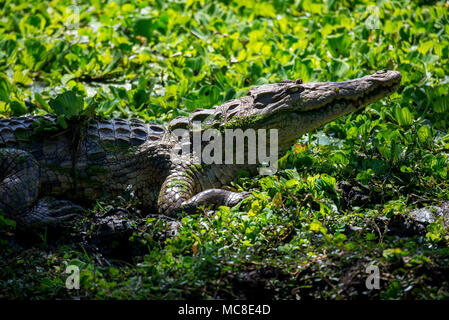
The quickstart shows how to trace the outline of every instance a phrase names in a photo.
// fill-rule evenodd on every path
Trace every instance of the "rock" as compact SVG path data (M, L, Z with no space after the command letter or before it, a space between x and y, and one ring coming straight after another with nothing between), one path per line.
M447 223L449 220L449 202L445 202L440 206L433 206L425 208L417 209L414 210L410 212L410 214L415 221L422 223L426 223L428 224L434 222L438 219L442 217Z
M420 236L425 236L427 232L427 226L431 223L436 221L437 219L442 218L446 226L449 226L449 202L446 202L439 206L432 206L413 210L406 212L403 214L395 215L389 219L387 218L378 219L378 222L382 222L387 229L387 235L396 235L402 237L408 237L417 235Z

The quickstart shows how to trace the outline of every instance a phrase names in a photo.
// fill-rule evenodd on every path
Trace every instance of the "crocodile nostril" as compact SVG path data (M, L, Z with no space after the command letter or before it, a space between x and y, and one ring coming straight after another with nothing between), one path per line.
M241 104L238 103L236 103L231 105L227 108L227 112L231 112L230 111L235 109L236 108Z

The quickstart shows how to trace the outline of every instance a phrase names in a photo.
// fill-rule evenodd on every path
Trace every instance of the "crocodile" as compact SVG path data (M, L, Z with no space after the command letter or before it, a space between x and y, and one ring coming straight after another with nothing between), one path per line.
M8 217L15 220L19 228L31 228L58 225L82 213L85 204L91 203L104 196L119 196L128 191L136 196L141 207L150 212L176 217L184 210L188 212L202 206L233 206L252 194L248 192L234 192L225 187L237 177L241 169L255 175L261 163L228 164L224 163L198 164L192 155L181 156L173 160L173 148L179 147L180 137L175 133L178 128L191 133L196 130L194 124L200 122L202 126L201 130L212 129L222 135L228 129L277 129L278 153L285 153L303 135L337 118L360 109L397 91L401 81L401 73L397 71L382 70L356 79L338 82L314 82L304 83L300 80L285 80L278 83L261 85L251 88L246 96L228 101L209 109L197 109L185 117L176 118L166 125L144 122L134 119L129 120L117 119L108 120L91 119L76 130L64 130L60 132L36 135L36 128L43 123L54 124L57 120L54 115L16 117L0 120L0 209Z

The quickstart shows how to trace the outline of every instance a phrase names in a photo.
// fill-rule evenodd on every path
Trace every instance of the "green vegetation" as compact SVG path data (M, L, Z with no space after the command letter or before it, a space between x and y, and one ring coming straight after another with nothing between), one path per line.
M305 81L339 81L361 76L380 69L394 69L402 72L403 80L398 92L362 111L337 120L295 145L280 161L280 170L273 176L250 178L243 176L233 183L236 190L252 190L255 198L233 208L221 207L215 215L200 214L183 217L178 236L160 238L167 225L151 216L147 220L148 228L135 233L129 240L131 246L142 247L141 253L126 261L101 257L81 243L50 240L45 232L32 245L21 242L12 221L0 215L0 297L13 298L236 298L253 297L303 299L309 298L432 299L449 298L449 237L447 221L438 220L428 225L424 233L402 235L385 231L385 223L402 219L408 210L449 201L448 165L449 139L449 7L448 1L348 1L273 0L269 1L118 1L76 1L79 10L73 9L71 1L3 0L0 4L0 117L51 112L61 116L60 126L66 126L65 119L95 113L104 117L140 118L146 121L163 122L200 108L208 108L244 94L252 85L301 78ZM82 288L70 291L65 288L65 269L68 264L80 266ZM368 290L365 285L367 265L378 265L381 274L380 289ZM91 212L106 212L107 204L98 204Z

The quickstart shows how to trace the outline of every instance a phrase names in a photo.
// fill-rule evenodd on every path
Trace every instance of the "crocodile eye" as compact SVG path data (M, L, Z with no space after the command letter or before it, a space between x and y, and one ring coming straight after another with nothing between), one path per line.
M297 85L298 86L294 86L288 89L287 88L287 93L291 94L294 93L299 92L297 91L302 91L303 89L302 87Z
M303 80L301 79L296 79L295 83L298 84L303 84Z

